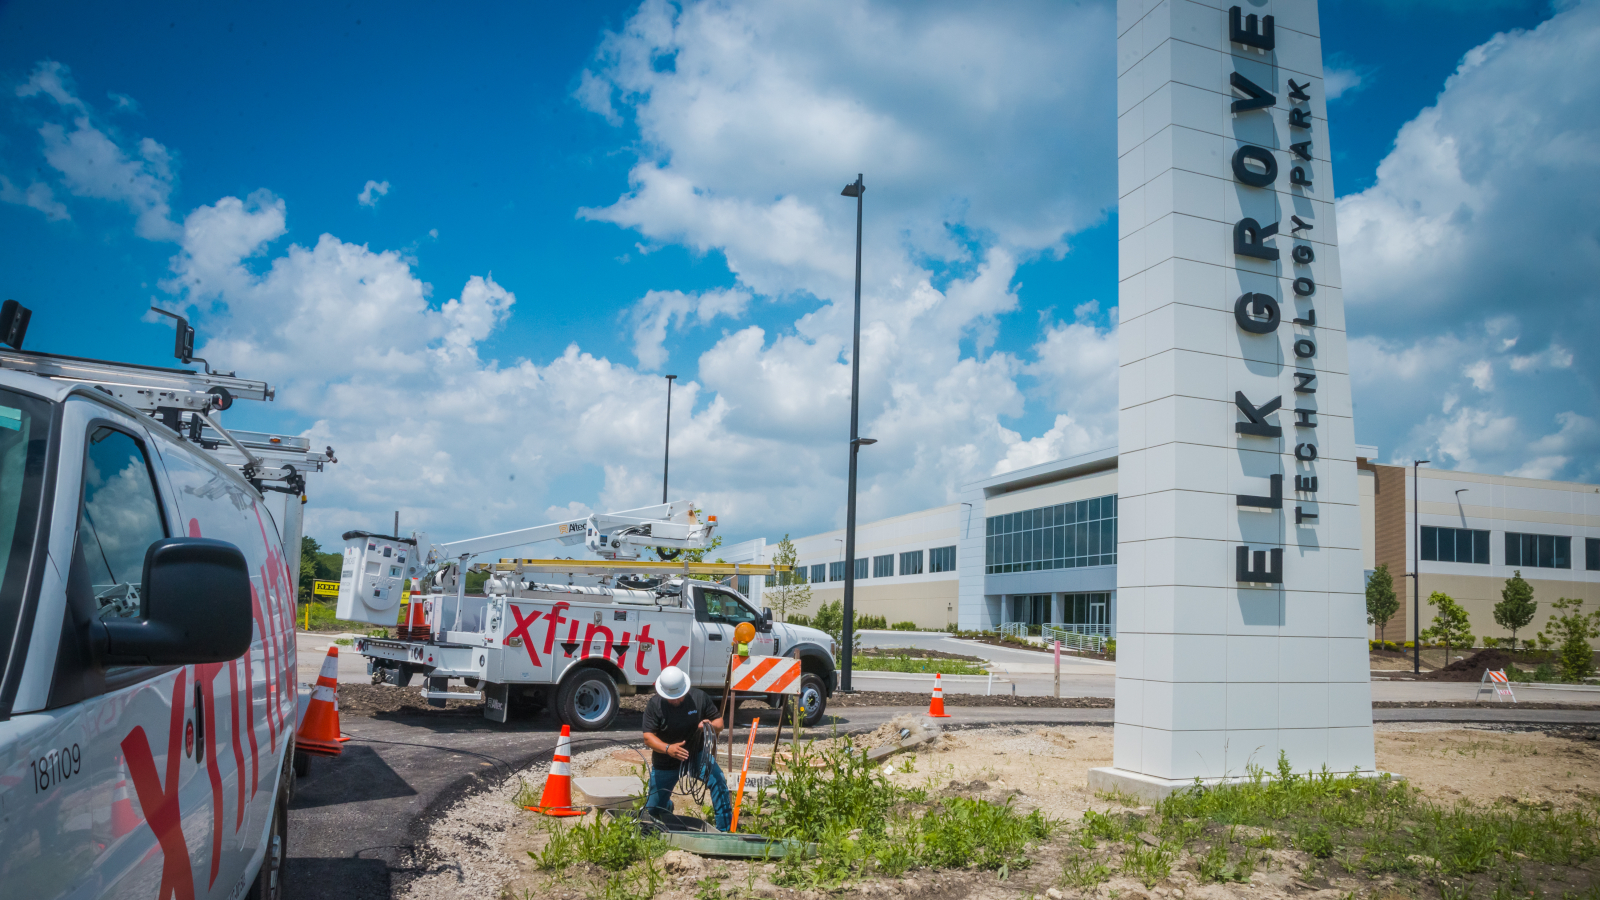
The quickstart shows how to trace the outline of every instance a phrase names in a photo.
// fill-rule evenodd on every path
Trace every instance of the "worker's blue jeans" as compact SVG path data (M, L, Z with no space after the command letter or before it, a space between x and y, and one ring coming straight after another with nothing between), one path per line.
M732 799L721 769L714 761L710 752L703 748L699 753L692 754L686 763L690 771L699 771L701 780L708 788L715 816L715 826L722 831L727 831L732 823ZM672 813L672 793L679 780L681 767L653 768L651 773L646 808L650 810Z

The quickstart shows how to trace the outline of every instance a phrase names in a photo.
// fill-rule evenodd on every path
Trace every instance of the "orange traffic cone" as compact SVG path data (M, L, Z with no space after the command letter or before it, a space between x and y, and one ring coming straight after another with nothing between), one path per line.
M337 699L338 646L330 646L315 686L300 729L296 736L296 749L307 753L328 756L336 756L342 754Z
M574 808L572 801L570 760L571 754L570 727L563 724L558 744L553 755L550 771L538 806L525 807L525 809L554 817L583 816L587 810Z
M431 629L427 622L425 601L418 599L413 599L408 606L407 623L398 629L398 637L403 640L426 640L430 635Z
M935 683L927 715L934 718L946 718L951 717L945 713L942 689L941 675L936 672Z

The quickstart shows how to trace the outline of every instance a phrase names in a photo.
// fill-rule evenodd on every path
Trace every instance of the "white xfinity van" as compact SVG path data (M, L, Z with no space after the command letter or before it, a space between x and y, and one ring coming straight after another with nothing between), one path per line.
M9 898L273 898L281 895L278 879L285 853L296 703L293 581L274 522L258 490L232 469L156 420L113 398L108 388L0 369L0 895Z

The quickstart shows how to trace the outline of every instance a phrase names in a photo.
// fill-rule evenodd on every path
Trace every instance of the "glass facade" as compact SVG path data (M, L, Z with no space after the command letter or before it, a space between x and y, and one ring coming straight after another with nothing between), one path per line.
M826 581L826 564L815 564L810 566L810 582L820 584Z
M1593 571L1600 571L1600 539L1594 538L1587 538L1585 542L1586 552L1586 570Z
M855 559L855 572L854 576L856 580L864 580L868 578L868 559L864 558Z
M872 559L872 577L877 578L893 577L895 573L895 560L893 554L876 555Z
M1420 556L1422 560L1483 564L1489 564L1490 531L1423 526L1421 532Z
M1091 566L1114 565L1116 561L1116 494L1102 497L986 518L986 542L985 573L993 574Z
M1038 625L1048 624L1070 626L1110 626L1111 593L1107 592L1091 593L1071 593L1062 595L1063 603L1061 617L1057 618L1052 606L1052 594L1012 595L1009 599L1009 617L1007 621Z
M955 571L956 567L956 546L951 546L929 549L929 572L936 573Z
M828 581L843 581L845 577L845 562L841 561L828 563L829 575Z
M917 551L903 552L899 554L900 574L904 576L922 574L923 570L923 551Z
M1571 536L1527 534L1507 532L1505 536L1506 565L1534 568L1548 568L1571 569Z

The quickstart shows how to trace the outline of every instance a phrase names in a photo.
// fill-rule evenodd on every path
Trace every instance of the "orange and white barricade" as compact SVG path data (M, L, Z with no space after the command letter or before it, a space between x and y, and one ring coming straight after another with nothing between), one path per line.
M731 686L734 691L744 693L799 694L802 673L800 660L788 657L762 656L736 658L736 664L731 677Z
M1491 691L1495 694L1497 699L1503 702L1508 696L1514 704L1517 702L1505 670L1486 670L1474 699L1480 697L1484 692Z

